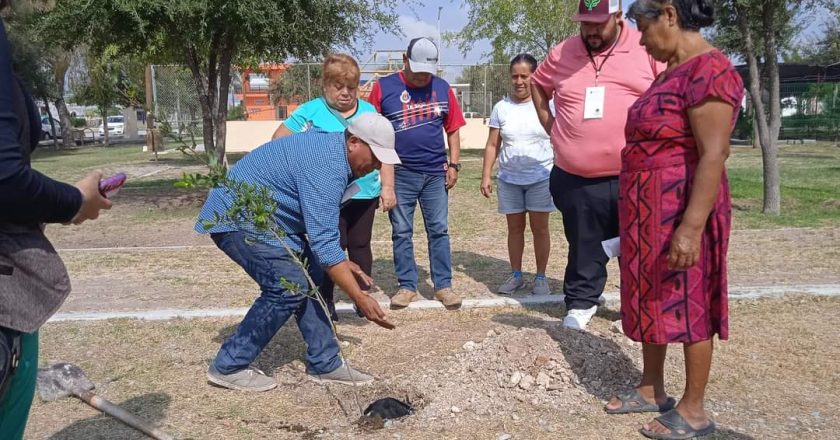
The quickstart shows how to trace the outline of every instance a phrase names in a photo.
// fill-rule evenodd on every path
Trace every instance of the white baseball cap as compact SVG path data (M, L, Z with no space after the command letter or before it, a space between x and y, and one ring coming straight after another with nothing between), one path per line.
M419 37L411 40L407 50L407 56L409 65L412 72L420 72L434 74L436 69L439 58L439 54L438 49L434 42L428 37Z
M368 112L360 115L352 119L347 127L347 131L359 138L369 145L372 151L378 160L384 164L392 165L401 163L400 159L395 150L395 135L393 127L390 121L378 113L372 112Z

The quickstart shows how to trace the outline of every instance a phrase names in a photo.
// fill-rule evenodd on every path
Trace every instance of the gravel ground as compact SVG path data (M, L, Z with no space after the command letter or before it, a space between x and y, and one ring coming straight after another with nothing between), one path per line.
M635 430L650 417L643 415L608 416L600 409L608 397L633 385L640 376L640 346L627 340L615 327L616 310L601 309L587 333L564 330L559 324L560 310L489 309L454 312L405 312L391 314L399 328L391 333L357 319L342 319L338 332L350 363L377 376L376 385L359 389L357 397L348 386L321 387L307 379L300 359L305 347L293 326L284 327L256 364L276 377L282 386L268 393L249 394L214 388L205 383L204 372L218 345L238 321L234 319L205 319L152 322L122 320L101 322L48 324L42 331L42 364L68 360L82 366L104 396L157 423L180 438L256 439L260 438L413 439L532 439L553 438L610 439L641 438ZM721 428L713 439L833 438L840 427L838 396L840 392L840 349L836 343L840 330L835 321L840 311L840 299L788 296L784 298L733 302L731 316L731 340L717 344L708 395L708 409ZM82 439L142 438L74 400L34 404L27 438ZM411 400L417 413L401 420L384 424L359 424L359 406L385 396ZM666 362L668 392L679 397L683 382L681 349L672 350Z

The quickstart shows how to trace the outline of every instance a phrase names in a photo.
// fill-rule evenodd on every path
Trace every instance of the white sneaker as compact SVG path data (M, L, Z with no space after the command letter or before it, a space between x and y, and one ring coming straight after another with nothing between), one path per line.
M567 315L564 319L563 324L566 328L578 330L585 330L588 324L597 311L597 306L593 306L587 309L573 309L568 311Z

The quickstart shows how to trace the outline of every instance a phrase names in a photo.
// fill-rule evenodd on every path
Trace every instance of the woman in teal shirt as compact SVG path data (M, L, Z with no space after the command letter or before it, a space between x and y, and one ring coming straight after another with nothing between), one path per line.
M274 133L273 139L314 129L332 132L344 131L350 120L363 113L377 111L371 104L357 97L358 88L360 83L360 70L356 61L347 54L331 54L324 60L322 78L323 96L309 101L297 108ZM373 224L376 208L381 204L383 211L387 211L395 205L393 183L381 182L379 171L374 171L354 181L360 191L354 195L349 203L342 207L339 224L342 247L348 250L349 260L358 265L366 274L371 275L373 258L370 244ZM329 306L333 319L337 319L334 306L334 283L326 276L319 290ZM368 291L372 286L360 285L362 291Z

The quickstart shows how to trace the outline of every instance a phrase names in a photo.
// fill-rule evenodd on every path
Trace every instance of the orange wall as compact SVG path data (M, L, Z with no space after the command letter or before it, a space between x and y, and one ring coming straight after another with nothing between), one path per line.
M261 121L273 121L278 119L278 109L285 106L287 115L292 113L299 104L298 102L287 102L283 100L276 105L272 104L270 90L256 90L252 91L250 87L250 74L254 72L248 70L242 71L243 77L243 87L242 102L245 109L248 120ZM287 68L287 65L262 65L260 68L262 74L268 77L270 85L280 78Z

